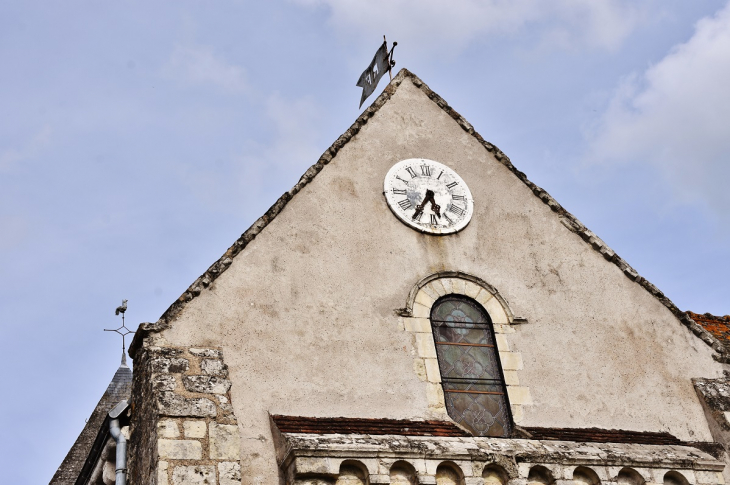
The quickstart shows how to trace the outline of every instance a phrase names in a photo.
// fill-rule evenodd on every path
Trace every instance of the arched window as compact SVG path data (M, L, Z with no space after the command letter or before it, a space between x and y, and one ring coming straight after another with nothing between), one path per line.
M431 323L438 359L447 410L452 419L478 436L508 437L512 428L510 411L506 393L506 388L496 347L493 327L488 313L475 301L461 295L445 295L435 302L431 310Z

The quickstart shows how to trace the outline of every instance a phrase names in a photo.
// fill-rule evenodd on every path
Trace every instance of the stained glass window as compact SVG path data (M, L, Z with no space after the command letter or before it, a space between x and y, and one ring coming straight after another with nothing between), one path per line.
M476 301L459 295L448 295L438 300L432 307L431 322L437 353L447 410L452 419L478 436L508 437L511 432L511 417L506 394L506 389L495 343L494 333L489 315Z

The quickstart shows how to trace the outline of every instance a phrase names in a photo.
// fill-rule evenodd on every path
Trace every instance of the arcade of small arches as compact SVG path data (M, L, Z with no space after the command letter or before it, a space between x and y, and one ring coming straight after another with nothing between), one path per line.
M368 485L372 483L380 483L394 485L590 485L642 485L655 483L665 485L693 485L681 472L673 470L651 469L643 470L646 477L635 469L628 467L601 467L597 469L607 478L602 480L593 468L586 466L561 467L563 472L557 475L554 471L541 464L518 468L527 472L525 477L515 470L511 474L503 467L494 463L485 464L476 476L467 476L458 464L450 461L444 461L439 463L427 461L426 465L436 466L422 474L407 460L394 461L390 466L388 475L379 475L374 482L365 464L356 460L346 460L341 463L337 477L310 477L297 479L293 485ZM480 467L474 467L473 472Z

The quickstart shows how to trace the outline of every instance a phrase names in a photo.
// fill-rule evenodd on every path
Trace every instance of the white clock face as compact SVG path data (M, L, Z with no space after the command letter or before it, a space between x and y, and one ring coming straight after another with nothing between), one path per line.
M384 181L384 194L389 207L398 218L407 225L417 230L433 234L451 234L463 229L470 221L473 211L473 201L471 193L466 184L457 173L441 163L426 159L408 159L396 163L388 172Z

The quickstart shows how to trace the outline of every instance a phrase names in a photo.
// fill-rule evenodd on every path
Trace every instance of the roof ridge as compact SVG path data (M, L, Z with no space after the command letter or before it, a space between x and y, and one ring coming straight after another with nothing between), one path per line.
M234 257L239 253L280 213L290 200L320 172L335 156L342 147L349 142L392 96L403 81L407 78L455 121L461 128L472 136L501 163L523 182L535 195L560 216L561 223L572 232L576 234L607 260L615 264L626 277L640 285L669 309L682 324L719 354L713 356L717 361L730 363L730 352L712 334L696 323L690 315L682 311L653 284L643 277L601 239L564 208L546 191L530 181L524 173L518 170L498 147L484 139L473 126L418 77L403 67L375 100L302 176L296 185L280 197L265 214L255 221L222 256L205 271L163 314L156 323L141 323L129 348L129 354L133 359L145 336L152 332L159 332L165 330L188 302L195 298L217 278L230 267Z

